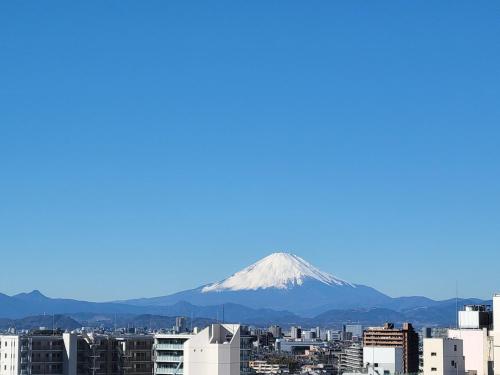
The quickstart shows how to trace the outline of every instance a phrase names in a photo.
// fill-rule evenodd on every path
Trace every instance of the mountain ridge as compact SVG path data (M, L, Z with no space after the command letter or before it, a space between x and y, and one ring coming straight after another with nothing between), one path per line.
M161 316L168 315L193 315L216 320L223 304L228 317L236 321L266 324L275 321L307 321L327 316L330 322L345 316L341 312L350 312L355 316L369 320L375 316L375 311L380 312L387 311L388 317L407 317L419 322L445 321L454 315L452 310L456 304L454 299L438 301L422 296L399 297L393 298L369 286L347 282L317 268L303 259L293 254L279 252L270 255L220 281L195 288L163 296L106 302L92 302L61 298L51 298L44 295L38 290L9 296L0 293L0 317L13 318L41 314L73 314L77 313L100 314L123 314L136 315L153 314ZM481 299L468 299L474 303L481 303Z

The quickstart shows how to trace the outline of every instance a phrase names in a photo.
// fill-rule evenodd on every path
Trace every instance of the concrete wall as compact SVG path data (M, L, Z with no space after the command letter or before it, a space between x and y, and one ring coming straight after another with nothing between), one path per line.
M463 354L465 358L465 371L476 371L477 375L488 375L488 362L490 349L489 347L488 332L486 328L484 329L451 329L447 332L449 338L461 339L463 342Z
M63 367L64 375L76 375L77 371L77 340L78 338L76 334L72 333L63 333L64 351L64 360Z
M462 340L449 338L429 338L424 340L424 351L423 355L424 367L424 374L435 375L465 375L465 361L463 355L463 344Z
M384 371L388 371L392 374L404 372L403 359L403 347L392 347L394 348L387 347L365 346L363 349L363 363L365 368L378 368L380 373L384 373Z
M225 324L213 324L202 331L197 335L193 337L184 344L184 375L240 375L240 329L239 325Z

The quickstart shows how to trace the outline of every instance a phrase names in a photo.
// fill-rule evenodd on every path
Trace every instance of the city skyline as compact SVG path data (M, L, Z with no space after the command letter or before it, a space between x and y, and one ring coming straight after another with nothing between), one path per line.
M10 295L37 289L49 296L98 301L160 296L218 281L275 251L293 252L340 279L371 286L393 297L419 295L441 300L458 296L489 299L499 281L495 266L500 260L500 138L498 97L500 80L498 5L493 2L444 1L439 3L325 3L223 2L218 4L167 2L89 2L74 4L57 1L50 4L3 2L0 6L0 34L2 83L0 87L0 251L7 260L0 273L0 292ZM482 274L473 281L463 277L480 265ZM374 271L373 265L391 265L390 272ZM131 276L134 283L120 284Z

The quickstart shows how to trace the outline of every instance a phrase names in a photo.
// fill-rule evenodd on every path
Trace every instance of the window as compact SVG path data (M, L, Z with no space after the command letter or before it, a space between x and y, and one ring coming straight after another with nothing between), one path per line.
M437 357L437 353L435 352L431 352L431 356L435 357L436 355Z
M433 367L432 366L431 371L435 372L436 370L437 372L437 368Z
M456 368L456 363L453 359L451 362L451 366Z
M457 345L454 345L454 351L457 351Z

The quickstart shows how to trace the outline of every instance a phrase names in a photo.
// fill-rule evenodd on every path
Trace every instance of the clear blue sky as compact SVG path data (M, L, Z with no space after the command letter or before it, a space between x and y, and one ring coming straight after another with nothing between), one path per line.
M462 296L489 297L500 285L500 2L496 1L199 1L98 1L1 1L0 12L0 291L11 294L36 288L49 295L97 300L160 295L218 280L276 250L292 251L323 269L352 282L368 284L391 295L424 295L437 298L454 297L456 279Z

